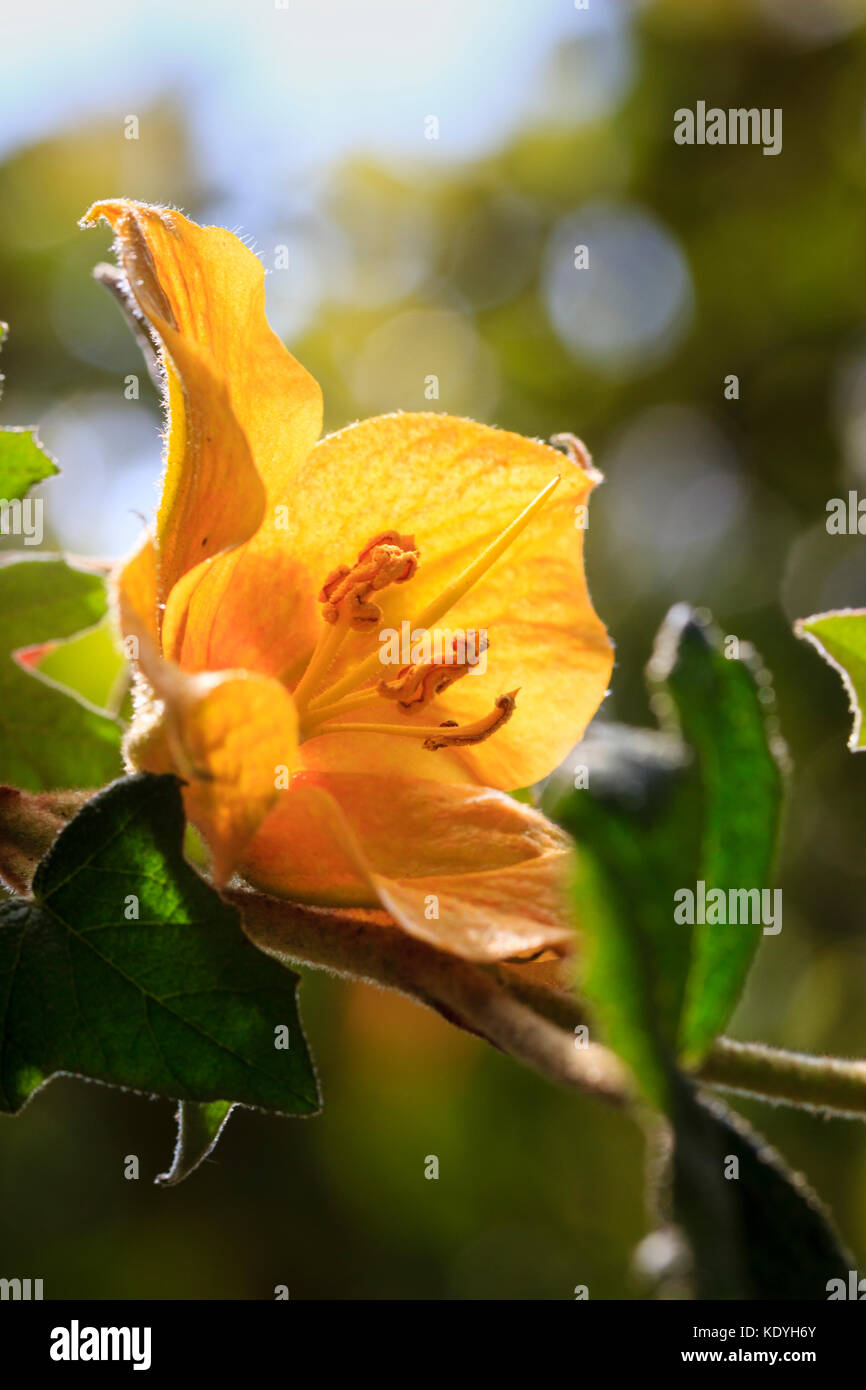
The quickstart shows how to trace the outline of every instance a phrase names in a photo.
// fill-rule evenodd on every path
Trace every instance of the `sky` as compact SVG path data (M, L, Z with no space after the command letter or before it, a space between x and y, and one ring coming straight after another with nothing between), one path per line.
M234 186L261 189L279 173L322 163L358 148L403 155L431 151L423 132L428 115L439 120L437 157L471 157L501 142L543 96L545 63L556 43L569 37L586 40L587 61L576 85L572 115L598 115L628 79L628 53L621 26L629 8L625 0L588 0L589 9L577 9L574 0L125 0L120 6L113 0L40 0L39 5L6 6L0 55L0 153L86 116L135 114L166 90L180 95L191 116L198 156L218 179L230 176Z

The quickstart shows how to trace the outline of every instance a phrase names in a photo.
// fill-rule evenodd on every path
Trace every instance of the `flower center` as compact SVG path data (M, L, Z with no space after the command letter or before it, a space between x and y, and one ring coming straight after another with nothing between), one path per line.
M337 625L343 617L351 628L362 631L374 628L381 623L382 613L378 605L370 600L369 595L394 583L404 583L416 573L419 559L413 537L404 537L393 530L374 537L359 554L354 566L341 565L328 576L319 595L324 622Z
M486 637L471 660L456 639L437 659L412 662L402 667L393 681L380 679L380 653L375 649L329 685L327 676L349 631L370 632L382 627L383 613L374 596L391 585L410 581L421 563L413 537L390 531L375 535L359 553L354 565L342 564L326 578L319 595L324 626L301 679L294 692L302 740L330 732L384 733L417 739L429 750L480 743L501 728L514 711L518 690L497 696L489 713L465 726L449 720L437 725L417 722L414 716L470 670L487 647ZM482 552L408 624L412 633L428 632L490 569L544 505L561 479L557 475ZM400 720L357 722L346 720L347 714L384 712L383 701L399 711Z

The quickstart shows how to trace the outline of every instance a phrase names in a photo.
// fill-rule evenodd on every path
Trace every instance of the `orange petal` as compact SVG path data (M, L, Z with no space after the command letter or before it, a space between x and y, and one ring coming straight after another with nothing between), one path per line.
M227 589L214 627L214 605L190 608L190 627L197 620L220 636L210 646L210 659L219 665L236 648L253 593L269 592L269 571L282 546L292 557L297 581L290 588L292 611L273 593L273 611L252 620L271 624L276 644L280 625L292 660L316 632L310 616L310 596L336 564L353 559L374 533L391 528L414 535L422 559L416 577L381 594L385 625L399 630L401 619L415 617L560 473L561 484L500 559L436 625L451 628L486 628L489 638L486 674L473 673L455 684L426 711L424 722L471 722L489 711L497 694L520 688L516 712L507 726L482 745L461 750L462 761L477 780L509 790L541 779L569 753L601 701L609 680L613 653L604 628L591 606L583 571L581 512L598 475L577 465L550 446L468 421L433 414L405 414L371 419L328 437L315 446L300 471L288 534L257 537L242 590ZM331 672L335 679L378 647L377 635L350 634ZM293 612L301 615L304 636L299 638ZM366 716L381 723L385 714ZM306 590L298 576L307 573Z
M263 823L243 858L242 872L256 886L276 895L314 903L385 907L408 933L468 959L495 960L571 941L572 933L566 911L565 879L571 841L540 814L502 794L474 787L345 773L299 774Z
M149 638L140 632L141 665L150 689L138 692L138 711L127 742L127 757L135 768L160 773L173 772L185 780L184 799L188 817L205 836L212 853L214 878L221 884L230 877L240 858L297 766L297 719L291 697L280 683L247 672L223 672L192 676L160 658Z
M566 878L568 855L563 850L552 850L545 855L496 870L453 877L411 880L390 880L376 875L375 881L380 903L408 933L455 954L473 960L496 961L553 946L566 947L575 937L566 915ZM427 920L434 903L438 919Z
M264 305L264 271L260 262L237 237L219 227L200 227L177 212L120 199L95 204L81 221L87 226L104 217L116 231L116 251L139 309L164 346L166 362L169 432L163 493L158 515L159 599L164 603L178 579L203 561L250 538L271 506L272 494L281 502L286 480L309 451L321 428L321 394L315 381L289 354L267 324Z
M340 732L337 726L335 731L324 736L310 738L301 744L300 757L303 769L309 772L369 774L372 770L377 777L407 778L456 784L478 785L477 780L451 749L434 754L424 749L420 741L392 737L388 734ZM400 713L389 713L388 719L401 719Z
M175 587L168 601L163 629L165 653L188 671L239 667L297 682L322 622L315 587L308 572L287 549L286 536L267 518L255 536L245 545L189 572Z
M124 637L134 635L144 629L154 642L158 642L158 620L157 561L155 544L151 530L146 530L132 554L120 567L114 577L114 598L120 627Z

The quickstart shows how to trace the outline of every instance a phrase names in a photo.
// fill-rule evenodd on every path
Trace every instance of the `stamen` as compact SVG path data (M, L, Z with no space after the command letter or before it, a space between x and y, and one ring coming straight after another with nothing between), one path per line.
M381 733L422 740L422 746L426 749L432 751L451 746L466 746L483 742L506 723L514 711L518 691L498 696L492 710L480 719L470 724L461 726L454 721L446 721L438 726L422 726L394 724L345 722L332 724L327 728L324 720L315 733L340 732Z
M403 536L394 530L375 535L360 552L354 566L341 565L328 576L319 595L326 626L321 631L304 673L293 694L298 711L303 710L311 694L326 676L349 629L362 630L376 626L382 619L381 609L367 597L371 592L385 588L388 584L406 582L416 571L419 559L413 537Z
M319 595L323 618L327 624L336 624L345 610L348 624L354 630L368 630L381 622L382 612L378 605L369 600L370 594L391 584L407 582L417 570L418 556L413 537L405 537L394 531L388 531L376 536L360 551L355 566L341 565L328 576Z
M483 742L505 724L511 717L515 708L517 691L498 696L494 703L494 709L487 715L469 725L460 726L454 721L447 721L441 726L438 733L424 740L423 747L432 751L451 746L467 746Z
M310 694L326 675L348 630L347 622L343 622L330 626L324 626L320 631L316 644L300 681L293 691L293 699L299 712L304 708Z
M411 620L411 630L427 629L433 627L465 593L473 587L512 543L546 502L562 478L557 475L466 569L433 600L422 613ZM380 664L378 651L374 651L354 668L310 702L310 711L317 711L324 705L328 705L373 679Z
M376 688L379 695L398 702L399 707L407 713L417 712L471 670L473 664L467 658L464 639L453 637L450 658L426 663L416 663L403 668L393 681L380 680ZM482 636L478 648L476 660L487 650L487 638ZM462 640L462 661L460 649Z

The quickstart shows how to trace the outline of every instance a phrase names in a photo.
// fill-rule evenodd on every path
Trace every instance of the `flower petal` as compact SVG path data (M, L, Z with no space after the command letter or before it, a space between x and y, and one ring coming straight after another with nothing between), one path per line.
M184 799L187 815L205 837L212 854L214 877L219 884L227 881L265 817L280 796L278 776L284 785L298 765L297 720L292 698L279 682L243 671L190 675L162 659L146 634L139 632L141 667L148 685L137 693L137 714L126 747L128 761L139 770L161 773L172 772L185 780Z
M395 880L374 876L380 903L408 933L469 960L497 961L553 946L563 948L572 943L575 935L565 916L567 855L562 851L551 851L545 855L496 870L439 879ZM432 903L439 917L427 920Z
M413 779L458 784L478 785L477 780L450 750L442 750L441 755L425 750L420 741L393 737L387 734L340 732L337 725L333 733L308 739L301 744L300 759L304 770L313 773L343 773L370 774L371 770L378 778Z
M310 573L287 549L285 536L268 518L257 533L248 543L189 572L175 587L168 601L163 628L163 641L166 654L188 671L239 667L296 682L314 644L321 623Z
M120 627L124 637L134 635L142 629L148 634L153 642L158 642L158 589L156 548L152 533L149 528L141 537L130 557L119 567L113 578L113 594Z
M271 655L280 640L273 613L245 615L252 594L271 591L267 575L281 548L293 557L294 579L285 608L277 594L272 601L282 627L286 670L315 635L311 597L334 566L351 561L375 533L391 528L414 536L422 559L415 578L377 596L384 611L383 625L399 630L401 619L416 617L559 473L561 484L507 551L436 626L488 630L487 670L458 681L425 712L423 723L470 722L489 712L497 695L519 688L516 712L508 724L486 743L460 750L461 759L477 780L505 789L530 784L550 772L575 745L606 692L613 651L589 598L583 570L581 512L598 475L577 465L549 446L472 422L434 414L403 414L367 420L320 441L299 471L287 534L257 537L244 591L226 590L221 608L191 605L188 629L200 622L213 634L209 657L218 665L234 654L246 624L270 624ZM336 680L378 647L378 636L349 635L331 673ZM392 674L394 668L380 667L375 675Z
M571 841L540 814L500 793L470 786L336 772L300 774L267 817L246 852L241 871L257 887L275 895L313 903L384 907L408 933L468 959L497 960L547 946L562 946L571 940L564 885Z
M244 541L255 533L267 511L271 495L306 455L321 429L321 394L315 381L291 356L267 324L264 305L264 271L260 262L236 236L218 227L200 227L177 212L120 199L95 204L81 221L87 226L104 217L117 233L116 249L136 304L165 349L169 432L163 493L158 515L159 598L164 603L176 582L202 561Z

